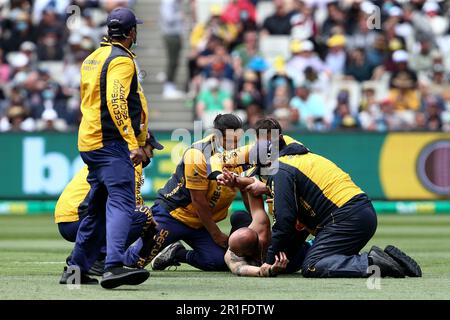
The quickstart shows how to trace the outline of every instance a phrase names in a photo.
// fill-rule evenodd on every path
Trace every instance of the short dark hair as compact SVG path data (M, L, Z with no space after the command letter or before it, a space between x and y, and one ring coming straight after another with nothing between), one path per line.
M243 128L243 124L242 120L238 117L232 114L218 114L214 120L214 129L218 130L224 134L225 133L227 129L238 130L236 129L241 129Z
M120 23L111 23L108 27L108 37L111 39L122 40L127 38L133 28L136 28L136 24L128 28L124 28Z
M276 119L272 118L263 118L265 119L258 120L255 125L255 128L257 136L259 136L260 129L261 130L265 130L270 132L272 130L278 130L279 134L282 134L282 128L280 124Z

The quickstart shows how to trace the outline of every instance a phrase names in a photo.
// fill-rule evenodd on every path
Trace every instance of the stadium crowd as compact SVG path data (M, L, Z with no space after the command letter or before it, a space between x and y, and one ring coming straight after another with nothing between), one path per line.
M285 129L301 129L315 131L358 129L374 131L401 130L437 130L450 131L450 84L449 80L450 60L450 2L427 0L396 1L384 0L369 1L355 0L240 0L216 1L188 0L209 13L207 19L194 18L194 24L189 32L189 77L186 88L194 98L196 118L208 125L218 113L234 111L245 119L249 127L264 115L271 115L280 121ZM77 128L80 119L79 102L79 67L84 58L97 47L105 30L105 17L114 7L134 4L129 0L0 0L0 131L68 130ZM81 15L74 15L70 5L79 6ZM163 0L181 3L185 0Z
M132 5L132 1L118 0L0 0L0 131L63 131L77 128L81 117L80 110L79 88L81 63L99 44L106 31L105 26L107 13L119 6Z
M398 130L450 130L449 60L450 42L449 13L450 5L448 1L413 0L409 1L381 1L275 0L271 1L231 0L226 5L211 5L208 20L196 24L190 36L191 53L189 67L191 82L191 92L196 98L196 116L208 123L218 112L233 111L242 114L250 127L263 115L272 115L280 121L285 129L302 129L314 131L341 129L359 129L375 131Z

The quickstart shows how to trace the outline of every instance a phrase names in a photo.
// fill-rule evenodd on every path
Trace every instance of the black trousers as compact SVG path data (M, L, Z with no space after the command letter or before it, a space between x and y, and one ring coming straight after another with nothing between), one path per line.
M366 195L358 195L341 208L334 213L332 218L317 234L314 243L306 255L302 268L302 273L304 277L322 277L326 278L335 277L367 277L368 259L367 253L360 254L360 250L365 246L375 233L377 226L377 217L374 208Z

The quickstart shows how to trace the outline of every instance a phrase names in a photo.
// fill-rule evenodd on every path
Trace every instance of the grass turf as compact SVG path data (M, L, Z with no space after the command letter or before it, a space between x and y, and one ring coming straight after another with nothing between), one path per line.
M304 279L299 274L272 278L247 278L237 277L225 272L202 272L185 265L174 271L151 272L151 278L141 285L134 287L129 286L107 291L98 286L83 286L79 289L72 289L58 284L59 279L65 259L73 246L60 237L50 215L41 216L0 216L0 299L178 299L182 300L191 299L450 299L450 215L444 216L380 216L377 233L365 249L375 244L382 247L388 244L394 244L413 256L422 266L424 278L388 279L381 279L381 289L369 290L366 285L367 279ZM225 229L229 226L225 223L221 225Z

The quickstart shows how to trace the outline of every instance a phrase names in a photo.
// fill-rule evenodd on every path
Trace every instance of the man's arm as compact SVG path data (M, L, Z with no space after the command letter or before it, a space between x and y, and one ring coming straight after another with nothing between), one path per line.
M272 234L271 245L268 250L266 261L267 264L273 264L275 261L275 256L280 252L284 251L288 245L296 231L297 211L296 190L295 181L293 176L280 168L278 172L273 176L274 182L274 195L275 223L272 228Z
M227 247L228 243L228 237L222 232L214 221L211 216L209 204L207 200L206 195L209 185L209 181L207 175L207 166L205 157L201 151L192 147L191 149L187 150L184 156L186 187L190 193L192 204L196 210L198 216L203 225L217 244L223 247Z
M107 74L107 80L106 97L108 110L115 125L123 138L127 143L130 150L135 150L139 148L139 145L133 129L131 119L129 113L129 109L127 98L130 92L130 87L135 71L135 66L132 60L126 57L119 57L112 60L109 66Z
M203 191L189 189L193 206L194 206L201 221L203 225L209 233L217 245L226 248L228 245L228 236L223 233L212 218L209 209L209 205L205 195L205 192Z
M239 276L251 276L256 277L260 276L260 268L258 267L249 265L244 258L240 257L239 257L232 252L228 249L224 257L225 262L232 273Z
M260 258L264 259L269 245L271 240L270 221L266 213L264 208L264 204L263 200L261 196L257 197L248 194L248 199L250 212L252 217L252 221L249 227L257 232L262 254Z
M261 267L258 267L249 265L245 258L239 257L229 250L228 249L224 257L224 260L232 273L239 276L268 277L273 277L283 272L286 268L289 261L286 256L284 252L280 252L280 254L275 257L275 263L271 265L265 264Z

